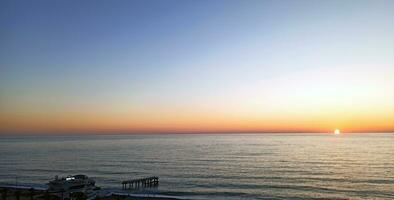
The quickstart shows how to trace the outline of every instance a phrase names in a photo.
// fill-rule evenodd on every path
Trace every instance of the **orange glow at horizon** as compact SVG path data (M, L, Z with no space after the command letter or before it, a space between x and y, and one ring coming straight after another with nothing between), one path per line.
M155 133L164 132L184 133L195 132L329 132L338 127L349 132L389 132L394 131L394 94L387 93L384 88L394 84L390 78L383 81L376 75L374 79L368 71L359 72L360 77L350 80L346 78L349 74L338 74L337 70L331 71L326 69L303 72L266 80L253 88L249 87L232 88L228 91L221 91L212 94L204 91L204 95L196 95L192 92L187 94L195 96L185 101L183 93L175 93L168 94L163 91L159 94L141 95L140 99L126 96L114 97L109 101L101 101L90 97L76 100L68 96L55 102L50 101L37 95L18 101L4 97L0 105L0 133L15 132L100 132L108 133L127 132Z
M169 133L218 132L326 132L334 127L339 126L349 132L389 132L394 130L392 122L394 118L382 114L378 114L373 118L354 116L348 116L340 119L336 117L312 115L301 118L296 115L291 115L283 116L277 115L263 116L247 116L239 114L228 114L192 113L159 113L147 115L142 113L128 114L90 113L71 113L59 115L37 115L26 116L16 115L0 116L0 130L2 133L13 132L72 132L124 133L158 133L162 132Z

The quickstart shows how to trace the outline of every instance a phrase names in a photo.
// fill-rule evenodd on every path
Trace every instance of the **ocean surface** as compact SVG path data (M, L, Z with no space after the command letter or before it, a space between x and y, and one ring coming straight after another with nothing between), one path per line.
M100 135L78 136L0 136L0 184L27 184L43 186L56 175L63 176L71 174L85 174L95 179L98 186L115 189L121 188L121 180L155 175L160 177L160 184L157 189L149 190L150 193L190 199L394 199L394 134L343 134L338 136L330 134L227 134L181 135Z

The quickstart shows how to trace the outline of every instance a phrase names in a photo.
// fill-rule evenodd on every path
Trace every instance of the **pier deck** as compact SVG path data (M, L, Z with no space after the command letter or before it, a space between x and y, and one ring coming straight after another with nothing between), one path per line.
M159 182L159 178L155 176L150 177L137 179L134 179L130 180L122 181L122 188L123 190L139 188L140 187L153 187L158 186Z

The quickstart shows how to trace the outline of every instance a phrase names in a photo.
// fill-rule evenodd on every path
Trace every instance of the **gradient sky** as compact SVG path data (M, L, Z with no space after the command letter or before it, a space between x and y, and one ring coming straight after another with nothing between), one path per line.
M342 1L255 1L249 0L229 1L200 1L196 0L168 1L145 0L141 1L115 1L38 0L34 1L2 0L0 4L0 133L28 133L101 132L108 133L131 132L245 132L296 131L324 132L339 128L346 132L394 131L394 1L369 0Z

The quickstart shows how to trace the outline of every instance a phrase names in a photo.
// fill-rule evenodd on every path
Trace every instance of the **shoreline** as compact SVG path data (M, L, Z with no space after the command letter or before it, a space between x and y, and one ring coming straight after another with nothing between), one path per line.
M25 186L0 185L0 190L1 200L61 200L61 198L55 195L48 192L47 189L31 186L33 187ZM108 191L106 194L102 195L101 194L94 198L96 200L179 200L183 198L168 197L164 195L148 194L136 194L126 193L112 192ZM105 189L101 191L105 193Z

